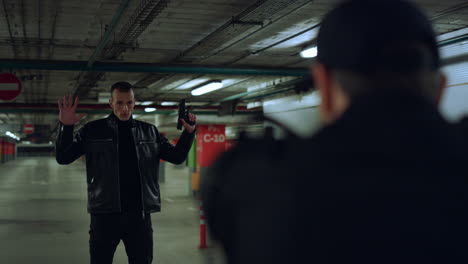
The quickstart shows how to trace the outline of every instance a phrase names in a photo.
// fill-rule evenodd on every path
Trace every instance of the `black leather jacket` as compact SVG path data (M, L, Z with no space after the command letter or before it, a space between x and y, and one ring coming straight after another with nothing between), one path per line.
M60 125L56 143L56 159L59 164L70 164L84 154L86 159L87 182L88 188L88 213L106 213L121 212L119 177L119 162L126 162L119 160L118 145L118 132L117 117L112 114L106 118L90 122L80 129L73 139L73 126ZM184 131L179 140L177 146L172 145L165 137L160 134L154 125L131 119L133 137L135 144L140 176L143 211L147 213L159 212L161 205L160 191L158 181L160 159L179 164L185 160L192 144L195 132L191 134Z

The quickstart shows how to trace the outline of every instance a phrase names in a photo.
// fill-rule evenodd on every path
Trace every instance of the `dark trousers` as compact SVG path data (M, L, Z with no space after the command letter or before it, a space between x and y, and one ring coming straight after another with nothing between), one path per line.
M151 264L153 256L153 233L150 213L143 216L141 212L134 212L130 213L104 214L91 214L90 235L90 250L91 264L112 264L114 254L120 240L123 241L128 258L128 264Z

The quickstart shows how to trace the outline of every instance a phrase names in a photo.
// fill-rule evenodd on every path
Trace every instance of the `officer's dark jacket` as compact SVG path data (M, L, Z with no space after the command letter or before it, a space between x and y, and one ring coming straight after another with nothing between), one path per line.
M73 126L60 125L56 143L56 159L59 164L68 164L85 154L87 175L88 195L88 213L109 213L121 211L119 178L119 163L124 161L119 160L119 150L117 117L112 113L106 118L90 122L80 129L73 139ZM167 139L159 133L155 126L144 122L131 119L133 139L135 143L140 178L143 210L148 213L160 211L161 205L160 189L158 184L160 159L179 164L185 160L192 144L195 132L191 134L183 132L176 146L172 145Z
M466 252L468 245L467 223L468 219L467 197L468 157L466 143L456 128L444 120L439 113L436 106L416 96L389 94L364 98L354 103L335 123L325 127L310 139L297 141L273 142L266 140L252 140L240 143L220 159L214 168L212 179L203 184L204 204L210 233L224 245L229 263L299 263L305 259L309 263L468 263Z
M460 121L455 124L458 128L460 132L464 137L468 138L468 116L464 116Z

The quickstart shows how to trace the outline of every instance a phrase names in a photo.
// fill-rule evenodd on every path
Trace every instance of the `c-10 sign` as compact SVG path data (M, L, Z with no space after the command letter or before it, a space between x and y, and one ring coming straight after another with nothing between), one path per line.
M213 142L216 143L222 143L226 141L226 139L225 135L221 134L215 134L213 135L209 134L205 134L203 137L203 141L207 143Z
M225 149L226 136L225 135L225 125L197 125L197 162L200 167L210 167L213 163Z

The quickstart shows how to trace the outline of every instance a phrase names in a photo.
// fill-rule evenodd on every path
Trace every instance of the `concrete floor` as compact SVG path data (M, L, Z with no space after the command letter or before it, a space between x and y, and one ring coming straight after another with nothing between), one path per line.
M57 263L78 264L89 263L88 244L89 215L86 211L85 165L79 160L68 166L58 165L53 157L35 157L33 158L23 158L0 165L0 263L28 264L37 263L53 264ZM161 184L163 203L163 212L152 215L154 234L154 263L170 264L224 263L221 252L215 244L209 241L210 249L198 250L199 238L199 217L198 204L189 193L188 169L177 167L167 163L165 183ZM113 262L119 264L128 263L123 244L119 243Z

